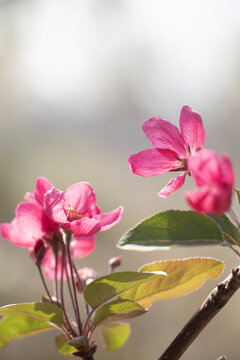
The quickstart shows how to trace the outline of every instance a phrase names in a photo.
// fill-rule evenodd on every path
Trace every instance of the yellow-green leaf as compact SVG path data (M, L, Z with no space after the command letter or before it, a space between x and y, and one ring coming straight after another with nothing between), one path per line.
M84 292L84 296L87 303L94 309L95 309L106 302L112 299L121 293L131 288L137 288L141 284L146 282L150 282L153 280L158 279L166 275L160 274L155 274L139 272L117 272L112 274L102 277L90 283L86 288Z
M7 345L10 342L15 339L23 337L31 336L47 330L54 329L52 325L43 320L32 317L23 316L19 315L10 315L12 316L7 316L2 319L0 323L0 349Z
M125 300L118 299L118 300L113 301L102 306L97 312L94 318L94 324L97 325L105 323L110 321L130 318L138 316L144 314L146 311L142 306L137 303L133 301Z
M180 296L188 293L201 287L207 279L215 279L220 276L224 267L224 263L212 258L187 258L185 259L181 259L156 262L145 265L140 269L140 272L150 271L165 271L169 276L156 279L150 283L143 284L136 288L130 289L120 294L119 297L123 299L133 300L145 308L149 308L153 302L158 300Z
M114 322L100 327L101 334L105 344L106 348L110 350L116 350L123 346L127 340L131 332L130 324L121 322Z
M61 309L57 306L52 304L46 303L37 303L33 302L33 303L12 304L1 307L0 308L0 315L16 315L29 316L55 324L57 326L62 326L63 316Z
M61 353L63 355L72 355L72 353L77 351L75 347L68 344L69 339L67 337L65 334L61 334L56 337L55 342L57 348L60 354Z

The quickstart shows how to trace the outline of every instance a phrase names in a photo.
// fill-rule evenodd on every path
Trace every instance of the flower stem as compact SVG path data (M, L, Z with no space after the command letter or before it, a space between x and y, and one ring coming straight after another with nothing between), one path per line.
M54 253L55 259L55 270L54 285L54 289L55 295L57 302L59 301L58 290L58 251L57 249Z
M81 292L83 293L84 289L84 284L83 286L82 280L81 280L76 268L75 264L73 262L72 265L73 263L73 268L78 281L81 288ZM85 301L86 308L86 312L88 316L89 313L89 307L87 303Z
M82 327L79 309L78 304L76 289L76 285L74 280L73 269L73 262L71 257L70 246L71 235L70 233L66 233L66 235L65 239L66 243L67 255L70 267L71 278L73 291L73 304L75 303L76 314L76 318L79 332L80 335L82 335Z
M67 266L66 265L65 270L67 280L68 290L69 288L69 293L73 308L76 319L77 319L77 312L75 302L73 296L73 294L70 282L69 277Z
M41 279L46 292L48 296L51 303L54 304L50 293L48 289L47 285L42 272L41 265L37 263L36 263L40 276Z
M62 263L61 272L60 289L60 293L62 309L67 325L69 329L70 334L76 336L75 332L71 325L69 320L67 314L65 307L64 299L63 286L63 275L65 267L65 249L63 245L62 250Z

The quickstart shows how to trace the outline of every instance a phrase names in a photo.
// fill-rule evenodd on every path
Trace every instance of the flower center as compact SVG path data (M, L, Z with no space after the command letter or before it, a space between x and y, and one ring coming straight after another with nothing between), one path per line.
M71 221L82 219L80 218L85 217L89 216L89 213L80 213L75 210L75 209L70 207L70 204L69 207L65 209L66 213L67 213L67 217L68 221L73 222Z

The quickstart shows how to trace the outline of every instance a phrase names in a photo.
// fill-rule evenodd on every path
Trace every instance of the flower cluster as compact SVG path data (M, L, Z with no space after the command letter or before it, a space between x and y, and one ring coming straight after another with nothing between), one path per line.
M167 197L180 188L184 183L187 174L192 175L198 188L190 192L186 193L186 199L196 212L209 213L218 216L229 209L231 204L232 190L234 182L234 174L229 157L223 153L219 158L215 152L208 150L202 150L205 142L205 132L202 121L201 116L189 106L183 106L180 116L180 131L176 126L165 120L159 117L154 117L144 122L142 127L145 134L152 143L155 149L148 149L132 155L129 158L129 164L130 168L135 174L146 177L151 176L155 176L166 172L181 171L181 174L176 178L172 178L168 184L157 194L162 197Z
M100 231L108 230L120 221L124 210L121 206L110 212L106 213L102 213L100 209L96 204L96 197L91 185L85 182L81 182L71 185L67 190L65 194L61 191L56 189L47 179L42 177L37 179L36 186L34 192L25 194L25 202L21 202L17 207L15 213L17 214L11 223L5 223L1 224L1 233L3 237L15 245L28 248L35 261L41 264L44 268L45 275L50 278L54 278L56 269L58 277L60 277L62 260L62 248L64 233L68 232L73 235L70 244L71 255L75 258L81 258L90 254L93 250L95 246L95 234Z

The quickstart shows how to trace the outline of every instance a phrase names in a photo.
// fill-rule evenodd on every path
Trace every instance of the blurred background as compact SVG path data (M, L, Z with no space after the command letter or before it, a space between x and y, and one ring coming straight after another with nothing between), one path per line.
M193 186L188 179L183 189L166 199L157 198L157 193L172 177L166 174L152 178L142 178L132 174L128 167L128 155L152 146L141 130L141 124L150 117L159 115L178 126L181 105L188 104L201 114L206 130L206 146L217 151L228 151L235 168L237 186L239 182L240 169L238 158L239 149L240 87L240 44L239 0L190 1L180 0L165 1L155 0L0 0L0 7L0 218L0 222L9 222L14 216L15 207L23 198L26 191L33 191L37 177L45 176L58 188L64 190L71 184L83 180L91 183L96 192L98 204L105 213L123 204L125 210L122 222L108 232L97 234L97 249L88 257L77 261L78 267L90 266L102 275L106 274L108 258L118 255L124 256L121 270L137 270L142 264L162 259L182 258L190 256L211 256L227 262L222 280L239 261L229 248L216 247L176 248L169 251L144 252L124 251L116 248L116 243L123 233L143 218L167 209L189 209L182 194ZM201 290L183 297L156 302L149 313L131 321L132 335L124 347L116 352L108 352L101 347L101 339L97 337L98 349L96 360L121 359L156 360L199 306L218 281L208 281ZM43 289L37 272L26 249L18 248L1 238L0 245L0 305L19 302L39 300ZM238 292L196 340L182 358L188 360L216 359L225 354L232 360L239 360L239 310L240 294ZM55 331L33 337L18 340L8 345L0 354L2 360L65 359L56 352L54 344Z

